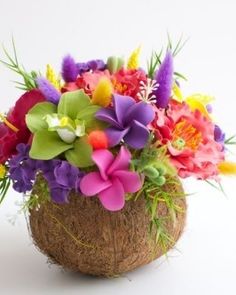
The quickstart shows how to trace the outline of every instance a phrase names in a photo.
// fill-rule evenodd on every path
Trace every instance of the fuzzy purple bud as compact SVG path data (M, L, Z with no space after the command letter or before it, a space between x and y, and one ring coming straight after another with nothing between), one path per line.
M76 80L78 73L78 68L76 63L74 59L69 55L68 55L64 57L62 64L62 76L65 82L72 82L76 81Z
M173 64L173 56L171 52L167 52L167 53L159 69L156 73L154 78L159 85L157 89L153 94L155 95L157 100L156 104L158 108L166 108L169 102L170 97L171 95L173 83L173 75L174 71Z
M45 96L46 100L54 104L58 104L59 100L60 100L61 94L47 79L43 77L40 77L36 79L36 81L38 88L42 93Z

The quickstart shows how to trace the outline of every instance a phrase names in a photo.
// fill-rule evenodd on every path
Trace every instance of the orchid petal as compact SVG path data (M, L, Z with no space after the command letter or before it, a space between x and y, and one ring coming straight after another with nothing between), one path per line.
M142 185L142 183L139 174L134 172L128 171L115 171L113 174L114 177L117 177L122 184L126 193L134 193L141 189Z
M108 180L104 181L101 176L99 172L92 172L90 173L89 173L83 177L80 183L80 189L82 193L86 196L93 196L101 192L102 191L107 189L112 186L112 183Z
M108 167L111 165L114 158L113 154L109 151L105 149L100 149L102 150L97 150L93 152L92 157L93 161L95 162L99 169L101 176L104 180L107 180L108 178L106 174Z
M116 211L120 210L124 207L125 203L125 196L124 189L121 183L118 179L114 179L112 182L112 186L100 192L98 196L102 204L107 210L112 211Z
M124 140L127 144L133 148L138 149L140 149L144 147L148 141L149 133L148 129L143 125L137 121L134 120L128 133L124 138Z
M120 149L119 153L112 164L109 168L107 172L109 175L114 173L114 171L119 170L128 170L130 161L131 159L131 154L128 149L123 146Z

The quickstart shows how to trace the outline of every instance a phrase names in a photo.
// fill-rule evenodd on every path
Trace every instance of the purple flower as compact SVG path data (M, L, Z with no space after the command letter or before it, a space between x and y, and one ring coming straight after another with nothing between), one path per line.
M155 76L155 80L159 85L157 89L158 90L155 90L153 94L155 95L157 100L156 104L158 108L166 108L169 102L169 101L171 94L173 82L173 71L174 73L173 64L173 57L171 52L167 52L167 53L160 67Z
M80 182L84 174L77 168L71 165L66 161L56 159L45 161L29 159L29 155L30 145L20 144L17 147L18 154L12 158L9 162L9 176L13 181L13 187L17 192L21 192L25 193L28 191L32 190L33 184L35 180L37 172L41 172L47 181L50 191L51 197L54 202L60 203L64 203L68 201L68 196L71 190L73 189L78 192L80 192Z
M42 93L45 96L46 100L54 104L58 104L59 100L60 100L61 94L47 79L43 77L40 77L36 79L37 84L38 88Z
M77 67L79 75L81 75L81 74L90 70L94 71L99 70L104 70L106 66L104 62L105 61L103 61L99 59L95 60L91 60L85 63L77 63Z
M13 187L17 192L24 193L31 190L33 186L33 181L35 180L36 170L36 161L29 158L29 155L28 157L30 147L29 146L22 143L17 145L16 149L18 153L17 155L12 157L9 162L9 176L12 181L13 179Z
M215 125L214 133L214 137L215 141L220 143L224 144L225 138L225 134L218 125Z
M154 111L151 105L144 102L140 102L136 103L134 99L130 97L116 94L113 97L113 108L103 108L99 110L96 114L96 118L102 121L104 121L110 124L110 127L106 129L106 133L108 138L109 144L112 147L120 143L122 139L131 147L136 149L140 149L144 147L148 140L149 135L149 131L146 126L154 119Z
M62 76L65 82L72 82L76 81L76 79L78 75L78 69L75 60L69 55L68 55L64 57L62 64Z

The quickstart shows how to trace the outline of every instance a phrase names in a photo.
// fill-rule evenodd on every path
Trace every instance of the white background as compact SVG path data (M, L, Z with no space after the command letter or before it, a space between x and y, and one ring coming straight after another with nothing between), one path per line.
M59 70L61 57L69 52L82 61L94 58L105 58L110 55L118 54L127 56L138 45L143 44L143 64L153 49L160 49L165 42L167 29L175 41L181 33L191 39L176 60L176 69L190 78L188 83L183 84L184 93L203 92L215 95L217 99L215 103L215 118L230 135L236 134L236 98L235 87L236 81L236 38L235 1L187 0L172 1L168 0L159 1L155 0L114 1L108 0L90 1L70 0L64 1L0 0L0 42L4 42L6 47L10 47L10 38L13 33L18 49L18 54L27 69L44 69L44 65L49 62ZM236 212L235 179L226 179L224 185L228 199L206 184L190 180L185 183L186 191L195 194L189 197L188 220L184 235L178 245L178 251L171 251L169 260L160 260L118 279L101 279L64 273L54 266L50 267L46 264L46 258L35 249L29 237L23 215L19 215L14 227L7 220L13 216L19 208L15 203L21 201L21 196L11 190L0 210L0 294L6 295L25 294L81 294L85 295L96 294L151 294L168 295L223 294L232 295L236 294ZM0 107L2 112L7 110L21 94L10 81L18 78L0 65ZM0 58L4 57L1 51Z

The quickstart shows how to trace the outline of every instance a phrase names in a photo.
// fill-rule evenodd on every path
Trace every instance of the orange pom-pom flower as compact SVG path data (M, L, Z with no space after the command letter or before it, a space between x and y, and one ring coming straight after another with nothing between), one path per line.
M104 131L98 130L91 132L88 137L89 144L96 150L97 149L107 149L108 147L108 140L106 135Z

